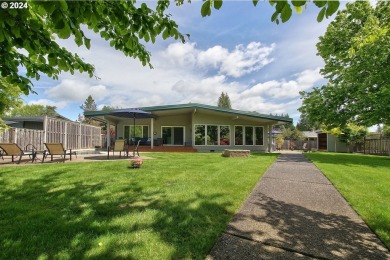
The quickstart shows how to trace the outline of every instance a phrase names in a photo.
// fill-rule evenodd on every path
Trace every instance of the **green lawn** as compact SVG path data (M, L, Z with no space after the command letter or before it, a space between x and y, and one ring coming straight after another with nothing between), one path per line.
M157 153L148 155L155 159L145 160L142 169L130 169L128 160L124 161L40 164L20 167L8 166L0 166L0 259L78 259L82 258L103 259L119 258L134 259L203 259L220 235L233 215L239 208L261 176L276 158L277 154L254 154L249 158L222 158L219 153Z
M326 153L304 153L308 158L314 162L317 166L330 180L351 205L362 217L371 229L375 231L388 248L390 248L390 157L384 157L354 154Z

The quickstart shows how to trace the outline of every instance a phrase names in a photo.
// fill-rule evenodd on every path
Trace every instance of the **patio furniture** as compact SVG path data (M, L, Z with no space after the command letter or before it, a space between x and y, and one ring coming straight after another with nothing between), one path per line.
M0 146L3 152L2 154L2 158L4 156L11 156L12 158L12 162L14 162L14 157L17 156L19 157L18 164L20 163L23 156L29 156L34 163L35 159L37 152L34 150L28 151L24 151L15 143L1 143Z
M113 147L108 147L107 152L107 157L109 160L110 153L111 151L113 156L115 152L119 152L119 157L121 157L121 153L124 152L125 152L127 157L128 157L128 149L125 143L127 141L123 139L118 139L120 140L116 140Z
M133 157L135 157L135 153L137 153L138 157L140 156L139 153L139 147L141 140L138 140L138 142L136 146L133 151Z
M63 158L62 159L64 163L66 159L66 155L69 155L70 160L72 160L72 155L73 155L77 156L76 152L71 149L64 149L62 143L44 143L47 149L43 153L42 164L48 155L52 156L51 157L51 161L53 161L53 156L55 155L59 155Z
M307 143L304 143L302 148L303 152L308 152Z

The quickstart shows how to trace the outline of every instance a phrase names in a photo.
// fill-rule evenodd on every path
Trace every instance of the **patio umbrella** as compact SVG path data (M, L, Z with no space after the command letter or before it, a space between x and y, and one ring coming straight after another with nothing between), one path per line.
M128 109L119 109L110 111L108 114L113 116L125 118L133 118L133 138L135 138L135 120L137 119L152 118L156 117L149 112L144 111L140 109L134 108L130 108Z

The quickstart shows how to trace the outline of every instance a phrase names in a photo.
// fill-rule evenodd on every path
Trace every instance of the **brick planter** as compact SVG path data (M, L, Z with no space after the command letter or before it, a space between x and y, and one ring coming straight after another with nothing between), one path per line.
M222 154L222 156L227 157L238 157L245 158L250 157L250 150L239 150L225 149Z
M130 167L133 168L140 168L142 166L143 162L142 158L134 158L130 159Z

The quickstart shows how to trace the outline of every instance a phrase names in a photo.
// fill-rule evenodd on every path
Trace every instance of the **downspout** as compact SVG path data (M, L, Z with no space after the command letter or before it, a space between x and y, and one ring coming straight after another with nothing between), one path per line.
M43 143L48 143L47 142L47 125L48 119L47 121L47 116L44 116L44 125L43 123L44 130L43 128L44 132L43 139ZM43 146L41 147L44 147L44 145L42 144Z
M154 118L151 118L151 149L153 149L154 145Z
M110 123L106 118L106 141L107 149L109 149L111 141L110 138Z

